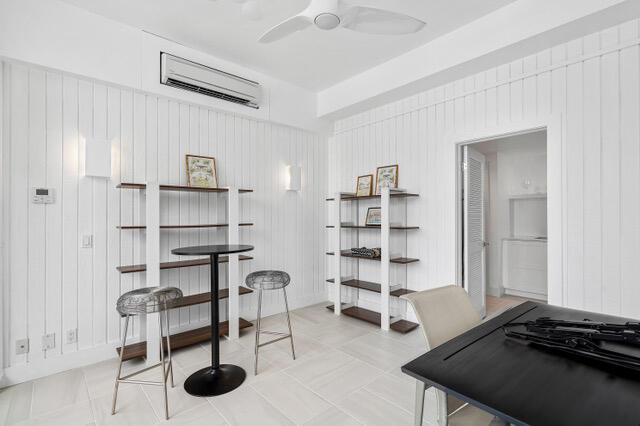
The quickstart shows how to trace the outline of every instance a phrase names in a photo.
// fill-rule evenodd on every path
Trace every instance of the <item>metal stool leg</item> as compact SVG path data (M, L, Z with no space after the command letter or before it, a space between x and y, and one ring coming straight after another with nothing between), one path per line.
M170 331L169 310L164 310L165 319L166 333L166 337L168 357L168 366L170 375L170 379L171 387L174 388L174 380L172 364L171 346L170 341Z
M282 288L283 291L285 304L287 316L287 320L289 331L289 335L291 344L292 354L294 360L296 359L295 354L294 344L292 331L288 304L286 292L286 288Z
M262 297L263 292L261 288L258 292L258 302L257 317L256 324L255 347L255 359L254 374L257 375L258 373L258 354L260 343L259 344L260 334L261 313Z
M121 348L119 356L119 361L116 379L115 380L114 391L112 403L112 415L116 414L115 413L116 407L117 395L121 373L122 366L123 360L124 349L126 344L126 340L130 315L126 315L125 321L125 325L123 335Z
M158 314L159 325L160 343L160 362L162 369L162 381L164 397L165 417L167 421L169 419L168 404L167 381L168 377L168 371L166 368L163 343L163 331L162 333L163 325L162 316L163 312L161 310Z

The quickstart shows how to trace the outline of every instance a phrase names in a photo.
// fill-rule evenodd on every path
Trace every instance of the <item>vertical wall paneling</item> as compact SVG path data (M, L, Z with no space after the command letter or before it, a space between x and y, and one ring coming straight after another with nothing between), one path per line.
M8 144L4 143L8 140L6 133L8 118L5 114L6 109L5 107L6 93L4 76L5 72L4 68L4 64L0 63L0 164L3 169L6 169L7 148ZM7 352L8 344L5 326L8 322L6 316L8 312L8 292L5 286L0 286L0 294L2 297L0 304L0 328L2 335L0 338L0 379L2 379L7 359L8 361ZM0 278L4 283L8 282L8 270L9 266L6 253L7 247L5 236L8 228L8 220L9 216L3 206L0 210ZM6 200L5 196L8 192L7 183L7 179L0 173L0 199Z
M61 74L47 73L46 80L46 181L47 187L58 189L57 198L59 202L45 207L45 227L48 238L45 239L46 262L45 269L46 282L45 297L45 334L55 333L56 348L46 353L47 358L56 355L61 355L64 338L61 319L62 313L62 269L63 265L62 246L62 227L63 219L62 212L63 182L63 82Z
M13 382L115 356L123 325L114 307L121 293L146 285L172 285L180 287L186 295L209 291L209 270L207 266L162 271L158 278L149 273L119 274L115 267L146 262L147 230L118 230L118 225L147 225L144 191L117 189L118 182L186 183L185 154L190 153L216 157L219 185L252 188L255 192L241 195L240 221L255 223L239 230L239 242L254 244L253 261L240 262L236 286L255 269L286 269L295 280L288 291L292 308L326 300L323 247L319 242L325 221L320 200L326 192L325 140L316 134L234 115L36 67L4 61L2 74L3 138L3 233L6 253L5 268L3 339L7 381ZM161 224L228 223L227 195L168 192L162 191L157 221ZM160 262L179 259L169 253L174 247L227 241L227 228L160 231ZM111 141L112 159L111 179L84 177L85 146L99 139ZM209 321L209 305L187 307L172 313L171 326L174 332L201 327ZM286 194L281 178L286 164L300 164L305 177L302 192ZM53 188L57 200L52 204L34 204L29 201L32 186ZM255 317L254 294L239 297L239 312L247 320ZM262 310L267 315L283 311L282 296L269 295ZM132 339L143 337L148 327L135 319L129 333ZM15 341L29 338L30 350L27 355L16 355ZM42 351L42 336L55 332L55 349ZM93 247L82 249L82 236L93 236ZM221 266L221 282L227 283L228 267ZM67 332L77 330L77 341L67 340ZM221 318L227 315L227 304L221 303ZM54 364L48 358L59 357Z
M517 128L519 123L548 119L550 113L560 118L561 145L547 148L558 149L560 161L556 173L563 189L558 210L561 218L563 294L558 296L566 306L640 318L640 309L635 301L640 295L640 291L634 280L640 271L637 260L640 255L640 86L640 46L639 21L634 20L483 72L335 122L334 143L329 144L329 175L337 178L329 181L329 194L350 189L355 177L382 164L400 163L400 186L420 193L415 221L420 228L408 242L409 255L420 256L421 262L408 269L408 287L417 290L449 284L455 280L455 151L449 144L448 135L481 131ZM362 156L362 134L371 154Z

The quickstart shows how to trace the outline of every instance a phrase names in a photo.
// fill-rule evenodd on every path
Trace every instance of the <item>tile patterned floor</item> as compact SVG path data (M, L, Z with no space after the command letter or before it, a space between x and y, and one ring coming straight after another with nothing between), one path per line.
M503 297L486 296L486 316L490 317L499 313L507 309L509 309L519 305L527 301L528 299L512 296L501 296Z
M404 335L393 332L385 333L375 326L344 316L338 317L325 310L326 303L293 311L292 317L297 359L291 360L289 341L282 341L261 349L258 376L253 375L253 353L254 335L250 329L243 333L238 341L221 341L222 361L241 365L249 375L242 386L229 394L212 398L198 398L188 395L182 387L187 375L208 364L210 356L209 348L206 344L175 351L174 363L176 387L169 391L170 421L163 420L162 388L123 384L120 388L117 415L111 416L110 408L114 376L117 363L115 359L0 390L0 425L133 425L137 426L162 424L179 425L261 425L412 425L414 381L400 372L399 366L425 352L420 329ZM285 331L286 323L282 314L264 319L264 329ZM425 404L425 425L435 412L435 395L429 392ZM125 373L141 366L140 362L130 361L125 365ZM144 376L160 375L159 370L152 370Z

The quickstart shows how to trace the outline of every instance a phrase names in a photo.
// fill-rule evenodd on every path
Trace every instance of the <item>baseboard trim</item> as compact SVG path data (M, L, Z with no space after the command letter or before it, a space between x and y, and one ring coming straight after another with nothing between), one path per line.
M116 358L116 347L120 346L120 342L111 342L96 347L68 353L64 355L8 367L4 369L4 374L0 380L0 388L17 384L73 369ZM289 300L290 309L296 309L327 301L325 291L308 296ZM263 307L262 316L267 316L284 312L284 305L271 304ZM172 329L172 334L205 326L209 321L202 321L177 329ZM249 312L245 309L241 315L250 320L255 320L256 312ZM127 339L127 343L135 343L137 338Z

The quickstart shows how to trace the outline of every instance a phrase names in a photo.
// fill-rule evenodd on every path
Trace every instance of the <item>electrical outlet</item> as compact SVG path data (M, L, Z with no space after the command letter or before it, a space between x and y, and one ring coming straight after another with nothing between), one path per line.
M27 354L29 351L29 339L21 339L16 341L16 355Z
M68 344L72 344L77 342L77 328L75 329L71 329L67 330L66 335L66 343Z
M51 334L44 335L42 338L42 347L43 351L50 350L55 348L55 333L51 333Z

